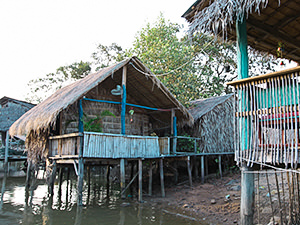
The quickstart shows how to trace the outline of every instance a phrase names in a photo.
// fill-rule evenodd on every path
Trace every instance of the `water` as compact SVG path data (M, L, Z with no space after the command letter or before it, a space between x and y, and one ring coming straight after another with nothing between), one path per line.
M77 199L76 186L77 186L76 177L74 177L68 181L64 180L61 185L61 190L59 184L55 184L54 194L53 198L48 197L48 187L43 180L39 180L34 191L29 193L25 191L25 178L4 178L0 180L2 186L2 191L5 190L4 195L1 195L2 202L0 204L0 225L13 225L17 224L32 225L89 225L97 224L106 225L130 225L137 224L141 225L154 224L177 225L175 224L199 225L199 222L176 215L164 210L155 203L138 203L135 198L128 198L125 200L120 199L120 192L117 185L112 185L109 193L107 193L106 185L103 186L103 178L94 176L92 179L90 191L89 191L85 182L85 191L83 194L83 201L85 205L78 208L76 203Z

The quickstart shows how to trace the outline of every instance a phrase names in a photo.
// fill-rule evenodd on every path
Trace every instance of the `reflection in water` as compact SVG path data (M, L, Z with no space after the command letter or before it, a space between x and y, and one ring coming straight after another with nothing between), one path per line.
M90 190L88 187L88 180L85 184L83 199L84 206L77 206L77 198L76 194L77 182L75 175L67 173L66 176L71 178L56 182L53 196L48 196L48 188L44 180L38 180L34 190L25 191L25 178L2 178L1 197L0 224L6 224L10 225L14 224L33 225L31 224L44 225L54 225L58 224L75 225L88 225L92 224L115 225L128 225L137 224L141 225L154 224L167 224L165 225L188 224L192 225L200 223L164 213L160 209L149 204L138 204L135 199L126 199L126 204L120 197L119 184L110 184L109 192L105 183L106 177L96 176L91 174L90 181Z

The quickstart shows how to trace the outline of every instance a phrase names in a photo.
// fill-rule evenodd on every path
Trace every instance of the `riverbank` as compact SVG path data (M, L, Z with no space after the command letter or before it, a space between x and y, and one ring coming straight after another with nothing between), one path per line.
M152 197L144 197L145 204L149 204L153 207L160 207L164 213L174 214L174 216L184 217L191 220L201 221L201 224L239 224L240 196L240 173L236 173L232 174L229 174L221 179L219 178L211 177L206 180L204 184L199 181L194 182L192 188L186 183L171 186L166 188L166 198L161 198L158 190Z

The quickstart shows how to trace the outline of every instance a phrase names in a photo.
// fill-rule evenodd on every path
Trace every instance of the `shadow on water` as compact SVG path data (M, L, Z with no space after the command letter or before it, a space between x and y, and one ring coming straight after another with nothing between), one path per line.
M26 191L25 184L25 178L17 178L5 177L1 179L0 224L6 225L19 224L30 225L34 224L39 225L64 225L80 225L101 224L106 225L159 224L173 225L180 224L187 224L192 225L200 223L165 213L160 207L137 203L136 199L126 199L126 202L120 198L120 192L118 184L110 184L111 188L108 190L104 177L95 175L90 177L89 181L84 183L85 186L83 196L83 201L85 205L81 207L77 206L77 181L75 175L67 173L67 179L57 179L60 181L55 184L54 194L52 197L48 195L48 187L43 179L38 179L34 189ZM90 182L90 188L88 188L88 182Z

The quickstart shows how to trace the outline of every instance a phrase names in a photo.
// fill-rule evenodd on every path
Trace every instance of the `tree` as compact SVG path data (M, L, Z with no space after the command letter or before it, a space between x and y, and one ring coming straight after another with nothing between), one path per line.
M107 67L113 63L121 61L125 59L125 51L123 51L122 47L116 44L117 43L113 43L109 46L107 46L100 44L97 47L96 52L92 53L93 63L96 67L95 70L98 71L103 68Z
M84 77L88 75L91 71L90 63L81 61L79 63L75 62L70 65L64 66L58 68L55 73L50 73L45 76L46 77L34 79L29 81L28 85L30 86L30 92L27 96L26 100L30 102L39 103L57 90L64 86Z
M47 89L47 94L56 90L66 83L69 79L74 80L86 76L91 70L90 64L94 66L96 71L113 64L133 55L137 56L166 86L180 102L186 105L192 100L216 96L226 93L230 93L231 89L224 84L231 81L237 77L236 70L236 48L234 42L222 42L209 35L199 33L189 40L188 35L180 37L182 30L181 26L168 20L161 14L153 24L147 23L145 27L138 31L135 37L132 48L123 50L122 47L113 42L110 46L99 44L96 50L92 55L92 60L90 63L86 62L75 63L69 66L61 67L54 73L47 74L45 78L33 80L30 84L32 86L31 90L34 95L33 99L41 100L44 96L39 93ZM278 62L275 58L255 52L249 48L250 52L249 58L250 76L257 75L273 71L275 66Z

